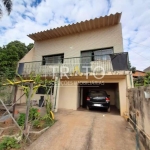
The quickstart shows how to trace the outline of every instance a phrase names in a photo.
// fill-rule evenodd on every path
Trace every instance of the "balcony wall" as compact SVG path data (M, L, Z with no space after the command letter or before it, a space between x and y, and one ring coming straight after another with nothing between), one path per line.
M56 64L49 63L45 63L45 65L44 66L42 61L27 62L25 63L19 63L18 72L21 75L28 75L32 73L36 74L40 74L44 75L51 76L55 74L61 73L74 74L87 73L87 70L89 74L90 73L94 72L97 73L114 71L119 70L128 70L128 57L127 53L123 53L119 54L111 54L110 59L103 60L101 59L97 59L94 61L89 61L89 57L84 57L68 58L58 61L64 63L54 63ZM91 56L90 57L91 59Z
M85 73L86 70L82 71L82 67L80 63L70 63L70 64L66 62L62 64L56 64L50 65L52 64L46 65L42 65L42 62L31 62L27 63L24 63L23 69L22 72L19 73L22 75L29 75L31 73L47 75L51 75L50 76L53 74L53 70L55 73L59 73L59 71L64 72L62 73L67 73L71 74L75 73L79 74L81 73ZM89 72L93 72L95 68L95 72L102 72L102 69L100 68L104 68L105 71L113 71L112 65L110 60L104 60L102 61L93 61L89 64L88 65L89 69L88 70ZM86 64L85 66L87 66Z

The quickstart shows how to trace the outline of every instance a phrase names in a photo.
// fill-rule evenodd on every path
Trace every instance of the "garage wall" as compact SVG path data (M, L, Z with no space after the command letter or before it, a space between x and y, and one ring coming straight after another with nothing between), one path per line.
M82 93L81 95L82 90L78 85L77 89L78 87L77 96L77 108L79 108L81 104L81 97Z
M73 85L75 86L69 87L64 85L60 87L58 103L58 108L63 108L76 110L78 107L79 106L78 101L78 84L79 80ZM105 83L119 83L119 91L116 90L117 95L112 93L114 92L110 91L111 98L112 100L111 104L114 104L113 98L117 96L120 100L120 102L118 101L117 105L118 109L120 106L120 112L122 116L123 114L123 112L128 111L128 98L126 97L127 89L127 84L126 77L123 79L105 79L105 77L102 81ZM17 95L17 99L21 96L23 92L20 90L18 90ZM35 99L39 100L40 99L40 95L38 94L37 94L31 99ZM93 79L83 80L80 81L82 82L86 82L86 83L94 80L94 76ZM21 100L22 104L24 102L26 102L26 100L25 95ZM68 80L65 81L68 82ZM69 82L71 82L70 79ZM75 81L74 79L73 82Z
M110 105L115 105L115 95L114 90L108 89L103 89L106 90L107 94L110 95Z
M120 112L123 117L123 113L127 111L128 107L127 109L127 100L128 102L127 94L127 90L126 79L122 79L124 80L120 80L119 83L119 98L120 102L119 100L120 104Z
M78 84L76 84L80 82L79 80L77 81L76 80L70 81L69 79L69 82L74 82L72 83L78 82L72 87L65 86L61 86L60 89L59 97L58 108L63 108L77 110L78 106ZM119 109L120 106L120 113L123 117L123 114L126 110L127 112L127 99L126 94L127 90L126 77L123 79L103 79L103 82L106 83L118 83L119 89L119 93L117 93L117 97L119 98L120 102L118 101L117 105ZM87 79L89 80L81 80L82 83L86 83L91 81L91 79ZM112 98L112 99L116 96L115 94L114 92L114 95L112 91L110 91ZM112 104L114 104L114 101L112 101ZM66 82L68 82L67 79ZM65 82L64 80L63 82Z
M59 93L58 108L63 108L76 110L77 108L78 92L78 88L77 84L73 86L69 86L65 85L67 86L63 85L65 86L60 86Z
M116 88L114 89L115 99L115 105L119 110L120 108L120 103L119 90L120 89Z
M115 105L116 103L115 90L117 86L117 84L115 84L109 83L111 84L106 83L105 84L100 86L100 89L102 89L106 91L109 96L110 94L110 105Z

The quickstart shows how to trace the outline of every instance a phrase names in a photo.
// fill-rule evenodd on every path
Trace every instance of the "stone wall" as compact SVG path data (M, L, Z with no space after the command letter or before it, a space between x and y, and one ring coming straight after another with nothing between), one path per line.
M135 127L134 124L135 123L136 123L138 128L139 128L139 136L142 143L146 150L149 150L150 148L150 98L145 98L145 92L148 93L150 93L150 86L146 86L148 87L138 87L132 88L128 90L129 108L129 114L130 118L135 122L131 124Z

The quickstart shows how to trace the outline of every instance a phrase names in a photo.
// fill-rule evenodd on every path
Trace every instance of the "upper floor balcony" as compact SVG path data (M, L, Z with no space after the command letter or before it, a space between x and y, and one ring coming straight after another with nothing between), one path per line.
M129 70L128 53L126 52L122 53L119 53L113 54L85 56L79 57L65 58L56 56L54 57L46 57L43 61L39 61L25 62L19 63L17 71L18 73L19 74L23 76L28 76L32 73L33 74L40 74L44 76L54 76L57 74L67 74L71 76L72 75L78 75L86 73L104 73L115 71L127 71Z

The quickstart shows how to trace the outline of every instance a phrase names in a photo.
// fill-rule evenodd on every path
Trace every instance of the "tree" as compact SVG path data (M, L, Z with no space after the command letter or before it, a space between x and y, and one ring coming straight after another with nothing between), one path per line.
M136 69L136 67L131 66L131 62L129 60L129 70L133 72L131 73L135 73Z
M17 51L16 53L15 48L11 48L13 49L9 49L4 51L0 54L0 63L1 61L0 66L0 72L5 74L8 78L12 79L14 76L16 71L17 61L19 60L18 58Z
M144 77L139 77L135 79L134 80L134 86L136 87L145 85L144 84Z
M12 9L12 0L1 0L3 5L7 11L8 15L9 15ZM3 13L2 6L0 4L0 19L2 17Z
M13 41L2 47L0 47L0 74L5 74L6 77L6 74L9 79L13 79L15 75L17 64L19 60L23 58L26 53L31 49L32 49L33 45L31 42L28 46L27 44L27 46L23 43L19 41Z
M149 85L150 83L150 72L147 72L145 77L144 78L144 85Z
M25 44L19 41L13 41L2 47L0 47L0 97L5 101L7 101L7 103L11 102L10 99L11 101L10 95L11 97L11 91L7 89L9 88L7 86L3 86L3 83L5 83L7 78L13 80L15 77L17 65L18 61L22 58L23 58L26 53L31 49L32 49L33 45L32 43L26 46Z
M33 43L29 43L28 47L27 45L27 50L29 51L33 48L34 44Z
M137 79L134 79L134 85L137 86L143 86L150 85L150 72L146 73L146 76L142 77L138 77Z
M25 44L19 41L14 41L9 43L5 46L5 48L6 50L11 49L12 49L18 54L18 58L19 60L24 57L24 55L28 52L27 48Z
M136 71L136 67L131 67L131 69L130 69L132 72L133 73L137 72Z

